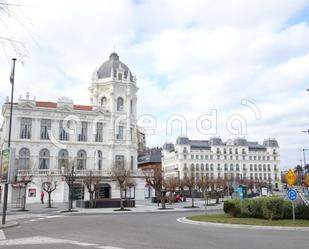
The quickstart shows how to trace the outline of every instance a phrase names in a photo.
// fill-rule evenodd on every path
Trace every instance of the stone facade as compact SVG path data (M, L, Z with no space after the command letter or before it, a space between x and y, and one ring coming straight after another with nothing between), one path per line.
M58 186L53 196L54 202L68 200L68 188L64 180L63 173L65 166L73 162L77 173L83 175L91 172L106 177L101 185L109 188L109 197L119 197L119 190L110 177L111 169L117 162L137 173L137 151L138 147L136 118L137 88L135 78L127 66L120 61L117 53L111 53L109 60L93 73L91 86L89 88L91 105L77 105L70 99L65 97L59 98L57 102L39 101L30 98L28 92L25 98L20 97L17 103L14 102L12 126L11 147L16 149L16 162L19 176L28 174L33 176L33 181L28 186L27 194L28 202L38 202L41 189L41 183L47 176L54 178ZM0 145L3 149L7 146L10 109L10 103L6 102L2 108L3 123L0 138ZM9 196L9 200L14 201L20 197L16 192L13 184ZM133 191L142 198L144 191L142 184ZM30 189L36 192L35 197L30 197ZM87 192L85 188L82 194L87 198Z
M267 186L271 185L272 189L281 189L281 177L279 169L280 160L279 147L276 139L265 139L262 145L257 142L250 142L245 139L241 138L224 142L219 138L212 138L209 140L190 140L186 137L178 137L175 145L170 143L165 144L162 151L162 167L166 177L177 177L178 171L180 179L186 176L197 178L205 177L211 180L218 179L223 179L232 182L236 182L240 183L241 181L250 180L261 183L265 183Z

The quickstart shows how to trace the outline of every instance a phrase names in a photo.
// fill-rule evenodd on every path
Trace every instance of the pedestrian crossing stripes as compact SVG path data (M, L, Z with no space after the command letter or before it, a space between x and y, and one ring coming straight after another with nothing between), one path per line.
M6 237L3 231L1 229L0 231L0 241L3 240L7 239L6 238Z

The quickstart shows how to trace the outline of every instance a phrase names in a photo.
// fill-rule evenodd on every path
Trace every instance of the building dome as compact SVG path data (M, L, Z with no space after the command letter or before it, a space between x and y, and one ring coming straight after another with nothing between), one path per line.
M132 83L133 81L133 77L128 66L127 66L119 60L119 57L117 53L113 52L109 57L109 60L105 62L101 65L97 71L97 76L99 79L108 78L112 78L110 77L116 78L117 76L117 72L122 71L123 73L123 78L126 80L129 74L130 80ZM111 75L112 73L113 71L113 75Z

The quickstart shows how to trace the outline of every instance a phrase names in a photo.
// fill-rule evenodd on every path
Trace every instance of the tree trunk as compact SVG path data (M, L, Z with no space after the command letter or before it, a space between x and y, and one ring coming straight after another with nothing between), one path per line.
M207 203L208 205L207 201L208 203L207 198L206 190L203 191L203 192L205 204L205 216L207 213Z
M123 190L121 186L120 188L120 210L124 210L123 201Z
M192 201L192 209L194 206L194 192L193 194L194 190L193 192L191 188L190 192Z
M156 197L157 205L159 208L160 202L160 192L156 190Z
M48 192L48 208L51 208L51 192Z
M165 201L165 196L164 195L161 197L162 209L165 209L166 208Z
M26 201L27 187L27 185L29 184L25 183L25 189L23 199L24 199L23 204L22 211L25 211L26 209Z

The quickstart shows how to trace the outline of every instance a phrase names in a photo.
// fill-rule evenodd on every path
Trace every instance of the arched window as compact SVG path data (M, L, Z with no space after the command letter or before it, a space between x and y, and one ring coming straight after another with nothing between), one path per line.
M101 107L106 107L106 103L107 101L106 97L102 97L101 100Z
M49 151L46 149L42 149L39 154L39 169L49 169L49 156L50 158Z
M19 168L22 169L29 169L30 167L30 150L27 148L22 148L21 150L20 148L19 155Z
M64 149L63 149L59 151L58 156L58 166L60 170L63 166L63 168L67 168L68 166L68 151Z
M79 150L77 154L77 169L80 170L86 169L86 162L87 156L85 151L83 150Z
M101 170L102 170L102 153L99 149L97 152L98 162L98 169Z
M191 171L194 171L194 164L191 164L191 165L190 169L191 167Z
M196 171L199 171L199 164L196 164Z
M122 97L119 97L117 100L117 111L123 111L123 109L124 101Z

